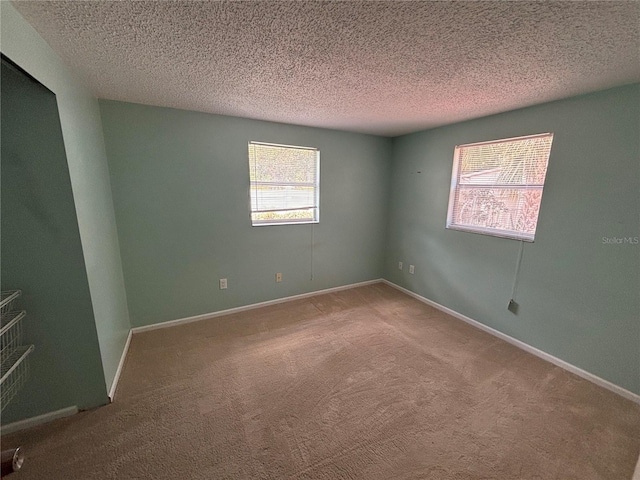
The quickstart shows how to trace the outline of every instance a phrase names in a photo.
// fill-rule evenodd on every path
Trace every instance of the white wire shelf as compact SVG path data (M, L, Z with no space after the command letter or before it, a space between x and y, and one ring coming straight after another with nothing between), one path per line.
M13 351L21 345L22 341L22 320L26 315L26 311L17 311L13 312L2 313L0 317L0 322L1 326L0 331L0 363L4 364L5 360L11 355Z
M29 366L27 358L34 349L34 345L24 345L16 348L11 353L1 364L0 393L0 411L4 409L19 390L25 382L28 376Z
M0 292L0 310L2 314L3 314L11 310L12 303L22 294L21 290L9 290L7 291Z
M26 315L26 311L14 310L15 300L21 296L21 290L9 290L0 292L0 411L3 411L27 380L29 369L28 357L35 347L31 345L22 345L22 320Z

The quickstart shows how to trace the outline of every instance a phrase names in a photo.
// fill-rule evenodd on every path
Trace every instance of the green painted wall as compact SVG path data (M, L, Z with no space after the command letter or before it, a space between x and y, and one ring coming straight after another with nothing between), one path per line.
M40 36L22 17L9 2L0 2L1 37L0 48L5 55L56 94L69 171L88 278L105 379L103 391L111 386L123 351L130 326L108 170L98 103L91 93L69 70Z
M391 140L386 138L178 110L101 100L102 120L108 156L124 273L132 325L139 326L206 313L331 287L380 278L383 266ZM249 183L248 144L250 140L320 148L320 224L313 225L251 227L249 212ZM218 287L219 278L228 278L229 288L222 292ZM276 272L284 274L282 283L275 283Z
M3 291L20 288L24 293L18 304L29 315L23 320L24 344L35 344L36 349L28 358L32 373L22 390L1 414L3 423L34 416L74 405L85 408L101 405L107 401L91 300L55 95L41 85L2 61L1 116L1 282Z
M390 213L385 271L386 278L419 294L636 393L640 393L640 245L634 243L639 235L640 194L640 85L636 84L395 138L393 142ZM519 244L515 241L445 229L454 147L459 144L538 133L549 131L555 133L535 243L525 244L517 297L520 306L517 316L507 310ZM415 276L398 270L397 261L416 265ZM608 244L603 238L632 238L632 243Z

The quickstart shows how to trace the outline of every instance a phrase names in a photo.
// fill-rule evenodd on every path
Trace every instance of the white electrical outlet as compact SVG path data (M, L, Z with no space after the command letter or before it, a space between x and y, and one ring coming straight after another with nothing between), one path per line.
M219 280L219 287L222 291L222 289L227 289L228 284L227 283L227 279L225 278L223 278Z
M409 272L410 274L414 274L415 273L415 269L414 265L409 265Z
M276 282L281 282L282 280L282 273L276 273L275 279L276 277Z
M403 262L398 262L398 269L401 270L403 269Z

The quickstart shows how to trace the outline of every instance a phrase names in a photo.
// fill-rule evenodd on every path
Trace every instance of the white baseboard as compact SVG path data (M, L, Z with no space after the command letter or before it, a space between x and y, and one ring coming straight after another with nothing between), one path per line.
M78 413L78 409L77 406L71 406L55 411L47 413L34 417L22 420L2 426L0 431L3 435L12 433L21 430L46 423Z
M111 402L113 403L116 392L117 387L119 380L128 352L132 336L132 330L130 329L128 334L122 354L110 389L108 395Z
M168 321L145 326L135 327L131 329L134 334L147 331L170 327L236 313L263 307L292 301L334 292L350 289L382 282L382 278L373 280L346 285L315 291L281 298L234 308Z
M632 480L640 480L640 455L639 457L636 466L634 474L632 478Z
M640 405L640 395L636 394L569 363L499 331L455 311L417 294L383 278L382 282L407 294L426 304L431 306L467 323L503 340L555 365L611 391Z

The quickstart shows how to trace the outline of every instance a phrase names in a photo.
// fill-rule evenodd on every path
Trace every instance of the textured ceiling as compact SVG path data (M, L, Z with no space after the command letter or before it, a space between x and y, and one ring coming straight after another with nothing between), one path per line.
M593 1L543 2L399 2L250 1L246 2L144 1L16 1L13 5L67 63L84 79L97 97L274 121L380 134L390 136L442 125L613 86L640 81L640 2Z

